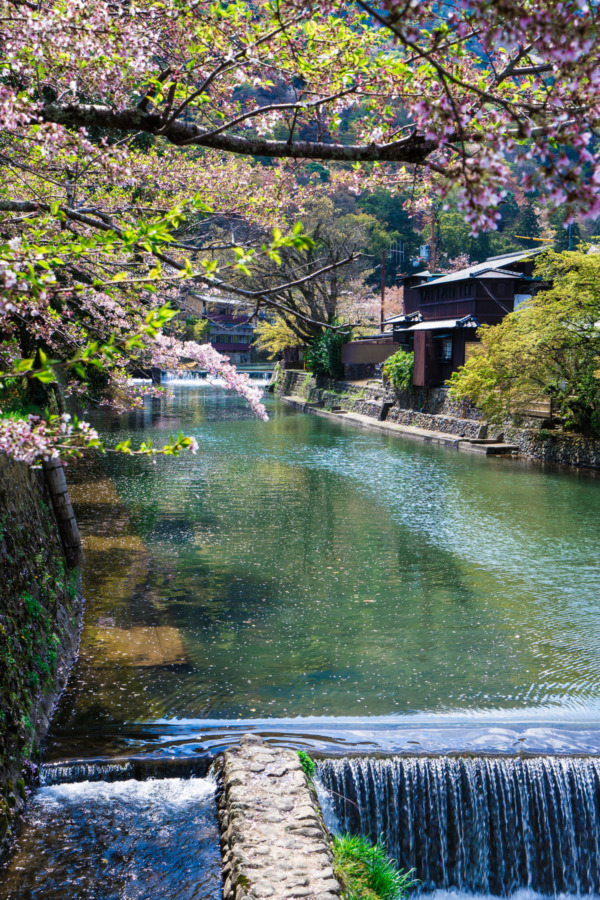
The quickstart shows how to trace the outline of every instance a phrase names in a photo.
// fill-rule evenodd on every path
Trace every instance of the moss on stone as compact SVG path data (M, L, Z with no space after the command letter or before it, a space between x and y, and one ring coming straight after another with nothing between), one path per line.
M25 798L27 781L32 773L27 771L27 762L37 756L37 745L47 724L48 699L56 690L56 677L61 658L67 649L73 652L77 642L78 573L67 572L56 525L41 473L0 455L0 567L3 576L0 586L0 848L10 834L12 817ZM45 714L39 707L45 702Z

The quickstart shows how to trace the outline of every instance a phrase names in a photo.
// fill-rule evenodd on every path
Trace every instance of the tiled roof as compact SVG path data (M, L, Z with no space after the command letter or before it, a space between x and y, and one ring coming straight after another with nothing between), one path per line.
M520 277L520 273L510 271L510 264L525 260L548 250L550 248L546 246L539 248L490 258L483 262L434 279L428 283L432 285L447 284L473 277L493 277L497 278ZM506 266L508 270L501 272Z

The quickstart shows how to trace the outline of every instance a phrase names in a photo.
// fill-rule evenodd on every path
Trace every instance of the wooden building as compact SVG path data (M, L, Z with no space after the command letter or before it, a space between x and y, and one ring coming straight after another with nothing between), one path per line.
M534 257L548 248L544 247L490 258L483 262L449 274L432 274L427 271L411 274L403 278L405 314L388 318L384 324L392 327L394 342L403 348L414 352L414 385L421 387L429 387L443 384L455 370L465 363L470 348L477 340L476 329L482 324L497 324L508 313L533 294L540 286L539 280L533 277L535 262Z
M187 290L178 302L184 314L191 314L209 321L209 325L205 340L219 352L227 355L234 364L245 364L251 362L251 347L254 337L258 318L253 306L236 298L210 294L202 295Z

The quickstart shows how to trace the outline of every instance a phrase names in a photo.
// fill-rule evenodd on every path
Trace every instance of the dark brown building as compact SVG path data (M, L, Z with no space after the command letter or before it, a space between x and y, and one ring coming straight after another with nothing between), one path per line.
M483 262L449 274L431 274L427 271L409 275L403 279L405 314L386 319L385 324L393 327L394 342L408 350L414 351L414 385L421 387L441 385L465 362L471 345L477 341L476 330L480 324L497 324L502 318L535 293L541 283L533 277L535 262L533 258L547 247L490 258Z

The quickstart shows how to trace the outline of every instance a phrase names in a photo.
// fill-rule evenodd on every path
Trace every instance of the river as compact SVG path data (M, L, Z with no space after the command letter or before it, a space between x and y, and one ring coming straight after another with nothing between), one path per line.
M270 422L258 422L236 396L219 388L179 385L169 400L148 402L144 411L116 419L107 414L98 422L109 446L126 437L159 443L180 429L199 439L199 454L152 460L113 455L74 467L72 490L86 544L85 592L87 610L80 657L54 729L56 743L84 748L91 739L103 753L126 726L158 723L158 730L199 720L396 717L393 723L459 721L600 725L600 480L583 473L568 473L496 459L484 459L352 429L320 418L295 413L275 400L269 400Z
M151 459L111 455L74 464L68 476L85 546L84 590L86 609L80 656L54 722L45 758L50 762L130 756L137 761L197 760L229 743L238 731L256 729L282 743L330 751L367 750L600 750L600 480L590 473L561 471L503 459L488 459L358 430L318 417L299 414L269 397L269 423L258 422L235 394L193 382L176 386L170 399L146 401L144 409L118 418L107 412L92 417L109 447L127 437L160 443L179 430L198 438L199 454Z

